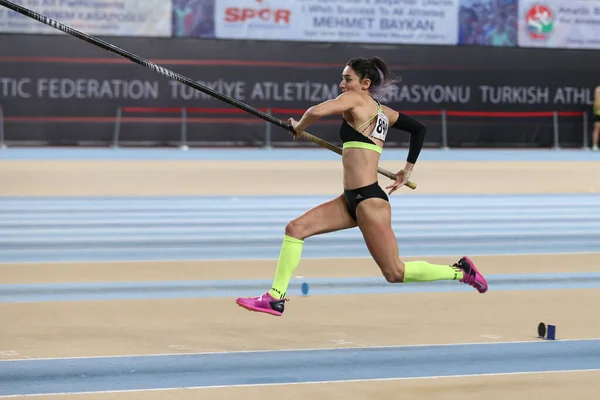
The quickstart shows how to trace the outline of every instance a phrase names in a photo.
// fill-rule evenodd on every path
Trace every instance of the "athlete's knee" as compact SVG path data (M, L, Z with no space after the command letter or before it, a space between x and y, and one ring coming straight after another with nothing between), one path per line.
M294 238L302 240L308 236L307 228L300 218L296 218L288 223L285 228L285 234Z
M387 282L392 283L400 283L404 282L404 267L403 263L399 263L393 265L386 268L382 268L382 273Z
M388 271L383 271L383 275L387 282L392 283L402 283L403 281L403 274L395 270L390 270Z

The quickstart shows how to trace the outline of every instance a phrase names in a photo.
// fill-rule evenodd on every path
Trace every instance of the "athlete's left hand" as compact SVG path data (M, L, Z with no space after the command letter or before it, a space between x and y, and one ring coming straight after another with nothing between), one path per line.
M408 170L400 170L396 175L396 180L391 184L386 187L386 189L391 189L388 193L388 195L390 195L400 187L407 183L410 177L412 171Z

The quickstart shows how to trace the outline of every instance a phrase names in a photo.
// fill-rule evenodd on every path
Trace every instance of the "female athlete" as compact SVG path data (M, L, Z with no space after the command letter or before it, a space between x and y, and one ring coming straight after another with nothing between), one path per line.
M437 265L422 261L401 262L396 238L391 226L391 207L387 197L408 181L423 145L426 128L419 122L382 104L378 100L394 82L390 80L388 69L384 61L376 58L352 58L343 69L340 86L342 94L335 98L309 108L299 121L288 119L294 130L291 134L294 139L301 136L309 126L320 118L330 115L342 115L340 134L343 145L343 182L344 192L335 198L307 211L287 224L277 265L276 273L271 289L262 296L236 299L237 304L249 310L281 316L284 311L285 295L292 276L300 261L304 239L316 235L358 227L363 235L367 248L387 281L391 283L455 280L471 285L482 294L488 290L487 282L468 257L462 257L452 265ZM389 192L385 193L377 182L377 168L389 127L410 132L409 151L405 167L398 172L396 180L388 186Z

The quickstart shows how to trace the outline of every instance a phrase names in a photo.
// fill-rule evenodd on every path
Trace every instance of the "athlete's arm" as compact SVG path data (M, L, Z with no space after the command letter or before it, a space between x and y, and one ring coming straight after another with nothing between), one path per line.
M410 133L409 149L407 159L407 166L412 169L418 158L422 149L427 129L426 126L415 119L410 117L405 114L391 110L392 117L390 120L391 128L405 131Z
M362 102L360 95L352 92L344 92L335 99L331 99L311 107L307 109L295 127L296 132L300 132L305 130L313 123L319 119L328 115L341 114L342 112L351 110Z

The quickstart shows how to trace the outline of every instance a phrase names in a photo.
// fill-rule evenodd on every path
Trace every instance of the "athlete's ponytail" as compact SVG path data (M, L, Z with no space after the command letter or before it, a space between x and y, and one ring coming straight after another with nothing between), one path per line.
M390 75L389 69L385 61L378 57L368 58L360 58L354 58L348 61L347 65L351 67L361 79L367 78L371 80L370 92L373 97L379 100L386 100L387 96L394 90L394 86L400 79L392 79Z

